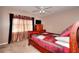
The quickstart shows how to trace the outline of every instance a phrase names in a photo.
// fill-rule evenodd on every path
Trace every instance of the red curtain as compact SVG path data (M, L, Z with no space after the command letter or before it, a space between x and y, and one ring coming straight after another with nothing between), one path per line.
M14 15L13 20L12 33L12 42L20 41L26 39L27 39L27 31L32 31L33 30L32 23L32 18L30 17L18 15Z

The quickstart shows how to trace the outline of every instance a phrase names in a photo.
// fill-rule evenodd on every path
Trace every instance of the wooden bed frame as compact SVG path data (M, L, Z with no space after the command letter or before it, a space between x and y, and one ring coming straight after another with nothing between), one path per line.
M31 45L41 52L44 53L52 53L50 51L40 46L34 41L30 39L29 40L28 46L29 45Z
M31 45L41 52L44 53L52 53L52 52L44 48L39 45L34 41L31 39L31 38L33 34L29 36L28 39L28 45L30 46ZM53 33L49 33L52 34L55 36L55 35L59 35L61 34ZM55 51L54 53L56 53Z

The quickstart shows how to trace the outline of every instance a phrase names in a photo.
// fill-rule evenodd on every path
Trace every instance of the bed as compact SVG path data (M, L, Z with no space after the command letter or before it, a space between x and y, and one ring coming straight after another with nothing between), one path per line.
M79 52L79 48L78 44L79 46L78 42L79 44L78 39L79 35L78 37L79 33L79 30L78 32L79 28L79 22L76 22L76 23L70 26L59 35L58 35L54 33L48 33L47 31L47 35L45 31L45 33L38 34L34 34L30 36L29 41L29 45L32 45L41 52L46 53L72 53ZM74 34L73 35L73 33L74 33Z

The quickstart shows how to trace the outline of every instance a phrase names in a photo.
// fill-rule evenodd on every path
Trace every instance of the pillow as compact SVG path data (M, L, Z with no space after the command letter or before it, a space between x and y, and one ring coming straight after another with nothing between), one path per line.
M47 36L43 39L46 41L54 43L56 41L53 36Z
M65 36L63 37L70 36L70 31L67 31L60 35L61 36Z
M37 38L41 40L42 40L46 37L43 35L38 35Z

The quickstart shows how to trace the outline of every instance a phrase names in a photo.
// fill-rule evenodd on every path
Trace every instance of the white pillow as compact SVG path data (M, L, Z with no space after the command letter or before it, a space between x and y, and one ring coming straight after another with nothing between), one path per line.
M40 35L36 37L39 39L42 40L46 37L44 35Z
M69 43L69 39L71 38L67 37L55 37L55 39L59 41L63 41Z
M62 46L64 46L68 48L69 48L69 43L58 41L54 42Z

